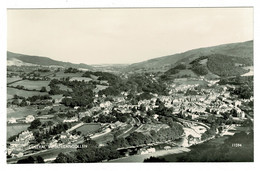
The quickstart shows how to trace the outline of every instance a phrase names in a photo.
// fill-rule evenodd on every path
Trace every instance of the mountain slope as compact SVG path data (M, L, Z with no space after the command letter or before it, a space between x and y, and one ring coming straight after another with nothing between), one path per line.
M165 71L180 63L187 63L192 61L201 56L205 56L214 54L218 54L238 57L247 58L251 59L253 62L253 41L247 41L245 42L226 44L217 46L202 48L186 51L187 52L172 55L166 56L161 57L130 65L126 68L125 67L125 71L132 71L141 70L152 71L156 69L163 71Z
M27 64L33 64L37 65L50 66L52 65L66 67L81 68L88 69L92 69L94 68L90 66L85 64L79 63L81 64L75 64L68 62L57 61L49 58L47 57L34 56L19 54L7 51L7 59L9 63L12 63L12 61L17 61L17 60Z

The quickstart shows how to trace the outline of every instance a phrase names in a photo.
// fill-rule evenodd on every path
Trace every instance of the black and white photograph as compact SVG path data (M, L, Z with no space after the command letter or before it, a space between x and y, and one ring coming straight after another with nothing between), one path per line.
M169 7L107 8L6 8L7 23L6 76L6 114L2 113L6 118L6 147L5 156L7 165L15 164L120 163L185 163L196 162L203 163L212 162L216 163L231 162L253 163L254 160L254 116L254 6L242 6L238 7Z

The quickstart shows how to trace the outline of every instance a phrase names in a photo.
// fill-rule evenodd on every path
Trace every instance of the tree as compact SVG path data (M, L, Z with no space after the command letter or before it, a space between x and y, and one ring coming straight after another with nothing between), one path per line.
M19 97L19 96L15 94L13 97L13 99L18 99Z
M55 160L53 161L56 163L68 163L69 161L69 157L63 153L59 153L59 154Z
M35 162L34 158L30 156L31 157L29 157L26 159L24 159L18 160L17 164L21 164L30 163L34 163Z
M214 123L216 119L217 118L213 115L209 115L211 116L208 116L207 121L209 123Z
M42 87L40 91L41 92L47 92L47 91L46 87Z
M168 162L163 158L153 157L153 156L149 158L144 160L144 162Z
M12 102L13 105L19 105L19 103L18 99L14 99Z
M27 106L28 105L25 99L23 99L20 104L21 107Z
M156 113L154 111L149 109L147 112L147 115L150 116L154 115Z
M40 119L34 119L36 120L32 121L30 126L29 129L37 129L41 124Z
M36 159L37 163L45 163L43 158L41 156L37 156Z
M140 107L140 111L144 112L146 109L145 105L143 104L141 104Z

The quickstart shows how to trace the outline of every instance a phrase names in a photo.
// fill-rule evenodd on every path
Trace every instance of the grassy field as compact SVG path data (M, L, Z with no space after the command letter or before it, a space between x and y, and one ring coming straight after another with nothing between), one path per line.
M37 111L37 109L31 106L26 106L28 107L11 108L7 108L7 118L22 118L27 116L28 115L36 115Z
M187 76L187 75L191 77L195 77L196 79L197 76L193 71L189 69L184 69L186 70L181 70L176 74L174 74L174 76L179 77Z
M13 78L7 77L7 83L9 83L19 80L23 79L19 77L11 77Z
M58 87L59 85L60 90L62 90L67 91L67 90L71 92L72 92L72 89L67 86L66 86L62 84L57 84Z
M13 124L11 125L7 125L7 138L12 137L10 136L16 135L21 132L27 130L27 128L31 125L29 124Z
M66 77L81 77L83 74L83 72L73 73L65 73L62 71L55 73L55 76L53 77L50 78L53 79L55 78L58 79Z
M15 94L19 96L22 96L26 98L36 95L44 95L48 94L47 92L31 91L21 90L14 88L7 87L7 99L12 99Z
M64 96L62 95L53 95L51 96L53 100L54 98L55 100L60 99Z
M99 130L101 126L100 124L84 124L84 125L76 129L76 131L80 131L83 135L87 135L91 133L93 133Z
M16 87L18 85L23 86L27 89L32 90L36 89L34 90L41 90L42 87L46 87L47 91L51 90L49 89L51 88L47 85L51 82L49 81L33 81L27 80L24 80L17 82L10 85L10 86L14 86Z
M94 92L99 92L99 91L107 88L108 86L101 85L97 85L97 86L94 90Z

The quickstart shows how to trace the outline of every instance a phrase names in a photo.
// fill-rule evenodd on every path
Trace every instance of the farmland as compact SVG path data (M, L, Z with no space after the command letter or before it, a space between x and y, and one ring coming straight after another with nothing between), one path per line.
M99 124L84 124L84 125L76 129L76 131L80 131L83 135L87 135L93 133L97 131L101 128L101 125Z
M67 86L66 86L62 84L58 84L57 86L58 86L60 90L62 90L67 91L67 90L71 92L72 92L72 89Z
M83 73L79 72L75 73L65 73L62 71L60 71L54 74L56 76L52 77L52 79L56 78L54 79L58 79L66 77L81 77Z
M27 128L31 125L29 124L13 124L11 125L7 125L7 138L11 137L12 136L16 135L25 130L27 130Z
M10 117L17 118L22 118L27 116L28 115L34 115L38 112L37 111L35 107L20 107L18 108L7 108L7 118L12 118Z
M7 83L10 83L18 80L22 80L21 79L20 77L10 77L12 78L8 77L7 79Z
M19 96L25 97L26 98L36 95L44 95L48 94L47 92L31 91L22 90L14 88L7 87L7 99L12 99L15 94Z
M18 82L17 82L10 85L10 86L14 87L19 86L24 86L25 89L32 90L41 90L42 87L46 87L47 91L51 90L49 89L51 88L47 85L51 82L49 81L33 81L27 80L23 80Z
M95 85L97 86L94 90L94 92L99 92L101 90L108 88L108 86L100 85Z

